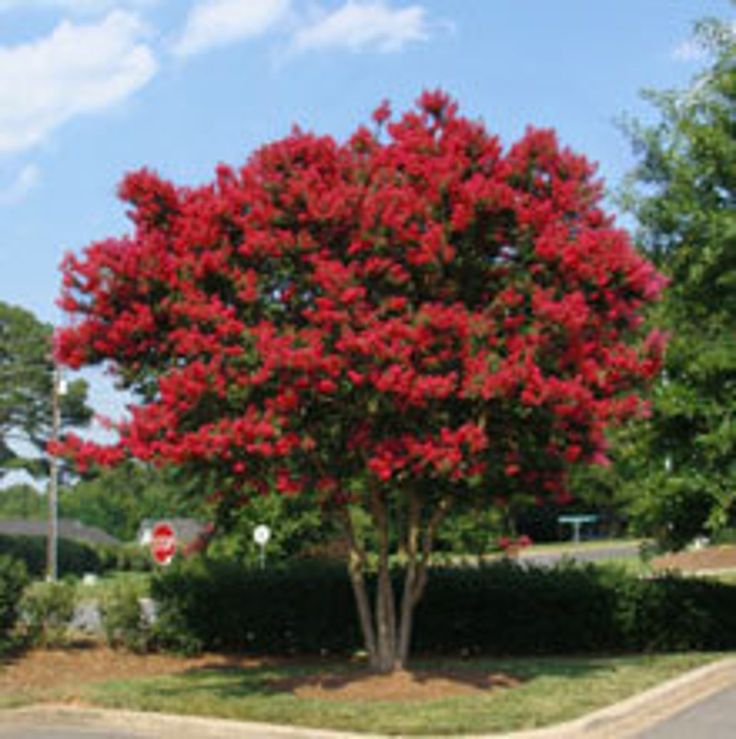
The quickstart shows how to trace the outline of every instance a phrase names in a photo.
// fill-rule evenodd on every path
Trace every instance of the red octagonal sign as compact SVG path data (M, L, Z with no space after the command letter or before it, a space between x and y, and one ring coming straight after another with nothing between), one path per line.
M161 565L166 565L171 562L176 552L176 535L173 526L167 522L159 522L154 525L151 536L151 550L154 560Z

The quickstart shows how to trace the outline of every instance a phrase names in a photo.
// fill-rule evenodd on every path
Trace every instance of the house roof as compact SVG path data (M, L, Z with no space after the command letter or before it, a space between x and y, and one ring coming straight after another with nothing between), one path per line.
M88 526L76 520L68 519L59 519L58 524L58 538L82 541L97 544L103 544L112 545L121 543L117 539L98 527ZM32 519L0 519L0 535L17 536L43 537L48 535L48 524L46 520Z

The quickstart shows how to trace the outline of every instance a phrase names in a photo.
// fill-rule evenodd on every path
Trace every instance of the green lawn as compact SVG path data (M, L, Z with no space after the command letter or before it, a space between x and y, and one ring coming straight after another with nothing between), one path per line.
M628 545L640 547L643 542L641 539L594 539L575 542L570 540L558 542L540 543L534 544L523 551L535 554L549 554L564 553L569 551L586 550L595 550L611 548Z
M724 655L692 653L688 654L605 658L563 658L491 660L434 663L443 667L506 674L521 681L517 687L496 689L485 695L455 697L423 702L345 702L333 700L299 698L272 685L276 681L320 674L319 666L202 669L171 676L98 684L87 689L85 697L97 705L129 709L200 715L343 730L414 734L430 733L437 734L499 732L544 726L570 720L625 698ZM361 668L330 665L329 670L344 670L347 677ZM416 668L432 668L433 662L420 662Z

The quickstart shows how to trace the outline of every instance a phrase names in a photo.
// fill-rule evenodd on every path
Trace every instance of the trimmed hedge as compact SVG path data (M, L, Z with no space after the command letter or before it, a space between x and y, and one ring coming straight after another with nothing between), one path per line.
M418 651L508 654L566 654L590 652L656 652L733 649L736 645L736 586L670 575L653 579L641 579L623 570L570 565L547 569L505 564L475 571L434 571L425 596L417 608L414 647Z
M230 561L196 558L178 562L154 577L150 592L157 608L157 640L162 646L193 653L202 649L214 651L248 651L259 653L281 654L354 651L360 645L361 639L351 587L343 567L305 564L291 569L252 569Z
M101 573L113 570L139 571L150 569L150 556L136 545L107 546L92 544L66 539L58 539L58 571L60 576L71 575L81 575L85 573ZM27 536L14 536L0 535L0 551L24 562L29 573L35 577L42 577L46 574L47 558L47 537Z
M507 562L478 569L434 569L415 617L413 650L426 653L522 655L646 651L723 650L736 648L736 586L672 576L642 580L622 570L568 564L553 569L522 566ZM351 587L344 568L332 566L301 566L289 569L250 569L228 562L198 558L176 564L153 579L152 595L158 607L158 637L164 646L191 652L199 649L277 654L350 652L363 647Z

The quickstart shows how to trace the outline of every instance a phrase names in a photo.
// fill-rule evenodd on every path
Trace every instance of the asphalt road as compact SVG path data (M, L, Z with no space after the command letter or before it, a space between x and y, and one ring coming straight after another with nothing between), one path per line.
M733 739L736 735L736 687L730 687L708 698L673 716L661 723L638 735L638 739L692 739L699 736L705 739Z
M527 562L542 566L553 566L564 559L583 563L604 560L633 558L639 556L639 547L635 544L622 544L596 548L582 548L578 550L572 550L562 553L542 553L522 554L519 558L521 562Z
M141 739L154 736L130 732L123 732L119 730L115 730L68 727L32 726L17 725L0 727L0 739Z

